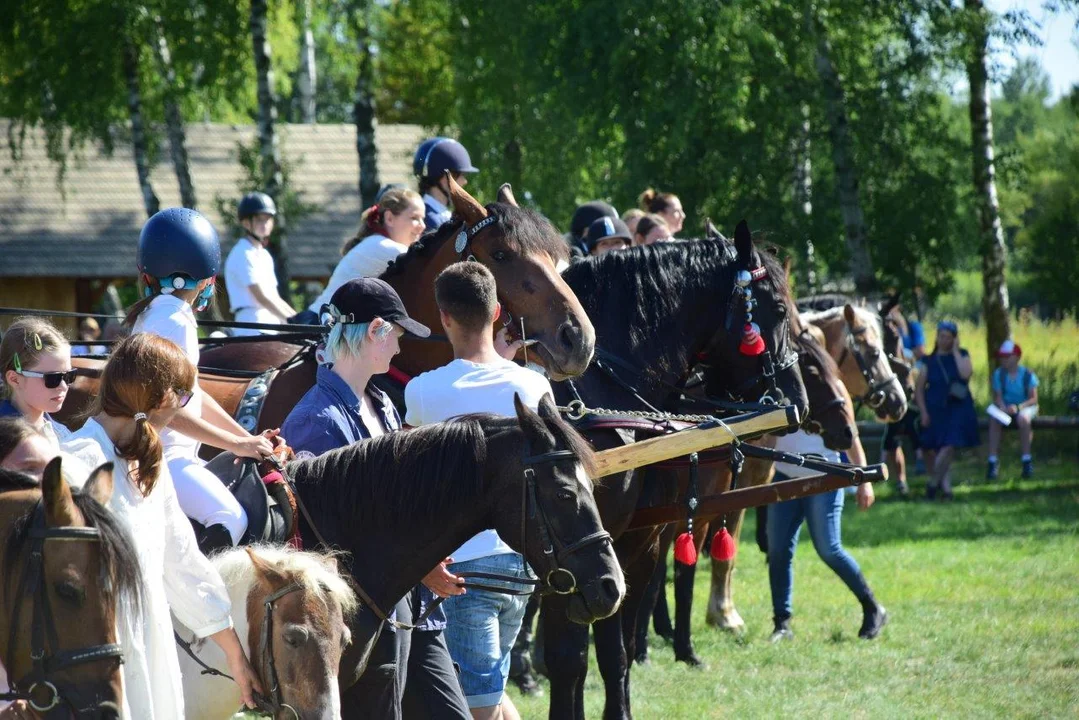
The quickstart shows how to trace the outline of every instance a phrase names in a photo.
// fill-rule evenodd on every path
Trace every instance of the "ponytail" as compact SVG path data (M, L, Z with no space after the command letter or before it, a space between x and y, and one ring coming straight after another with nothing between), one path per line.
M677 197L673 193L663 192L658 192L652 188L648 188L639 195L639 203L641 208L649 213L664 213L669 209Z
M158 432L149 420L145 412L137 412L135 416L135 432L131 440L122 446L116 444L115 451L122 458L135 461L137 466L130 477L144 497L149 496L156 484L159 477L163 454L163 447Z
M345 255L359 244L362 240L371 235L379 235L388 236L384 223L386 211L392 212L395 216L404 212L414 203L423 203L422 198L415 192L406 188L397 187L386 191L376 204L363 211L360 220L360 227L355 236L345 241L341 249L341 256Z

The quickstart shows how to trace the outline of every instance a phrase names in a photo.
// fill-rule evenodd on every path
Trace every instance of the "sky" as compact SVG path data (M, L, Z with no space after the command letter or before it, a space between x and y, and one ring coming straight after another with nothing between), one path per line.
M1013 53L1006 53L998 58L1005 67L1012 67L1015 62L1013 55L1021 57L1033 56L1038 59L1051 78L1052 100L1057 100L1079 82L1079 34L1076 30L1076 18L1074 14L1061 12L1051 15L1042 8L1043 0L986 0L986 5L997 12L1005 12L1014 9L1025 9L1035 21L1041 24L1041 30L1037 33L1045 43L1040 47L1022 46L1015 48Z

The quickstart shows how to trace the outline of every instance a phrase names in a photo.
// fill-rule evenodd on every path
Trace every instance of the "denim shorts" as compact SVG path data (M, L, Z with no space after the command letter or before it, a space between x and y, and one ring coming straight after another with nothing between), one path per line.
M472 589L461 595L448 598L443 604L448 619L444 633L451 657L460 668L460 682L470 708L491 707L501 703L510 667L510 653L522 623L528 596L513 596ZM506 553L455 563L449 566L450 572L479 571L506 574L524 578L533 577L520 554ZM481 580L485 584L513 586L495 581ZM515 589L528 589L527 585Z

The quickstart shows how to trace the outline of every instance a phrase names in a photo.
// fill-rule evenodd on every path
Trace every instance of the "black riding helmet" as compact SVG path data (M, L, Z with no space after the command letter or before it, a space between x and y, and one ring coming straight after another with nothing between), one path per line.
M479 171L471 162L468 152L460 142L450 138L438 137L426 140L418 148L413 160L413 171L419 178L438 180L447 170L453 173L474 173Z
M585 234L593 222L602 217L619 218L618 214L614 207L607 202L596 200L578 206L572 217L570 227L570 234L575 241L582 242Z
M198 281L215 276L220 269L221 253L218 235L211 223L202 215L196 211L184 208L170 208L158 212L145 223L140 234L137 256L137 264L140 271L156 279L184 276L192 280Z
M262 213L276 216L277 212L274 200L267 194L260 192L252 192L243 196L238 205L237 212L238 217L241 221Z

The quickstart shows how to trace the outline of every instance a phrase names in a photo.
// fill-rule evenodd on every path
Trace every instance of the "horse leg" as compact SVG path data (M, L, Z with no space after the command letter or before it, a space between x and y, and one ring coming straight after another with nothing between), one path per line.
M625 610L624 607L614 614L593 624L597 664L604 683L605 697L604 720L628 720L629 716L627 691L629 667L627 655L623 640L622 623Z
M695 654L691 637L691 626L693 594L697 564L687 565L675 561L674 583L675 617L674 651L676 660L686 663L694 667L703 665L701 658ZM694 542L699 558L710 528L707 524L694 531Z
M539 608L540 600L539 595L533 594L527 604L520 631L511 652L510 679L514 681L523 694L530 695L541 692L533 671L534 667L532 658L533 644L533 625Z
M665 607L666 564L658 558L666 558L673 536L672 525L664 529L660 537L657 554L649 553L651 557L649 564L655 567L641 593L633 593L634 586L629 586L627 597L623 602L623 609L628 605L629 597L639 595L633 599L639 608L636 617L634 639L634 651L631 655L638 663L648 662L648 628L650 620L659 612L658 601L662 595ZM673 629L665 637L669 640L673 639ZM670 623L669 617L667 621L668 627Z
M586 676L589 639L587 626L571 622L566 615L566 602L563 598L553 596L542 599L540 613L544 644L544 657L550 684L549 720L584 720L584 684Z
M673 641L674 633L666 594L667 574L667 559L675 534L673 525L669 525L663 530L660 551L652 581L656 584L653 592L654 602L654 608L652 612L653 631L659 636L669 641Z
M654 576L659 552L661 548L660 539L657 537L626 566L626 575L627 593L620 612L622 624L621 629L621 643L624 649L624 658L640 657L636 650L636 638L642 621L647 627L648 616L643 607L648 580ZM625 717L631 717L631 702L630 675L631 667L627 666L624 674L622 695L625 705Z

